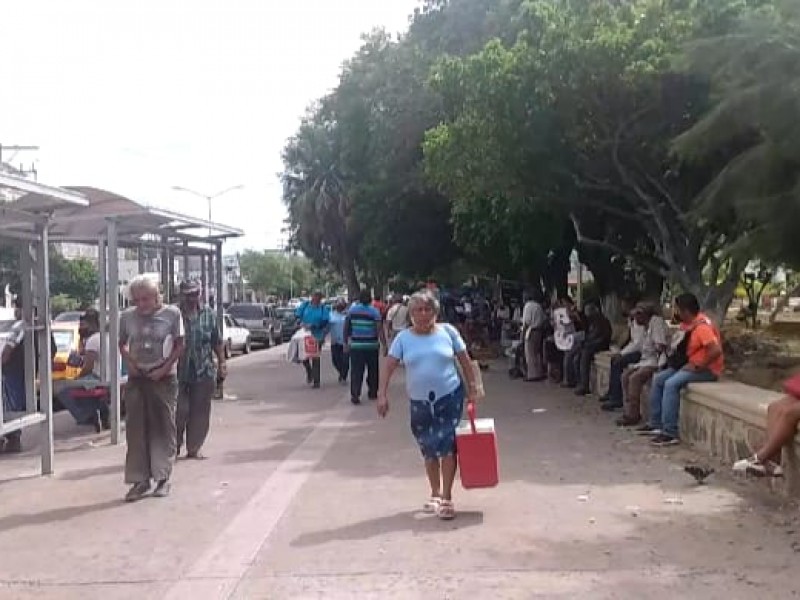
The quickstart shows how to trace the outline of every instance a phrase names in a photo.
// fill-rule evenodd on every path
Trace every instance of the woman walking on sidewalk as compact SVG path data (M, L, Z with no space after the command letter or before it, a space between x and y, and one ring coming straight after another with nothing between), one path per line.
M405 367L407 393L410 400L410 426L422 453L432 494L424 506L425 512L434 513L447 521L455 517L455 509L452 500L452 491L457 469L455 431L460 421L465 393L455 362L458 360L468 380L468 401L473 402L477 393L471 364L463 339L452 325L435 323L440 308L438 300L427 291L412 295L409 305L412 327L400 333L393 342L381 378L377 408L383 418L389 411L388 388L392 377L401 360Z
M329 324L331 347L332 362L338 374L338 379L339 383L343 384L347 381L350 365L350 360L345 343L345 325L347 318L346 312L347 304L343 299L338 299L334 307L334 310L330 313Z
M132 485L125 499L131 502L141 499L150 489L152 479L156 481L155 496L167 496L171 490L169 482L176 451L176 406L178 391L176 364L183 350L184 330L181 312L176 306L163 306L157 284L146 276L136 276L129 285L130 300L134 306L121 313L120 320L119 348L128 373L128 380L125 393L127 450L125 468L125 482Z
M328 329L330 314L329 308L322 303L323 294L316 290L309 301L305 302L297 309L295 314L301 326L313 336L317 343L318 350L321 350ZM320 388L321 377L320 364L320 355L302 361L306 374L307 382L316 389Z

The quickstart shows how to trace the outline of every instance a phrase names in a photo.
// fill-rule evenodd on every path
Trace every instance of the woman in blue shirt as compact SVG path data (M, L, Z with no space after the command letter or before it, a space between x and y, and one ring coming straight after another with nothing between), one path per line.
M324 342L329 323L330 314L328 307L322 304L322 292L314 292L310 301L303 303L296 311L295 315L304 329L310 332L317 342L320 350ZM303 363L306 372L307 382L315 388L320 388L320 356L310 359L306 359Z
M329 317L329 325L331 345L332 360L335 368L339 375L339 382L343 384L347 381L349 370L349 357L346 351L345 340L345 325L347 318L347 304L344 300L340 299L336 303Z
M456 329L450 324L436 322L440 304L432 293L424 291L413 295L408 303L412 327L399 333L391 345L385 367L382 372L377 410L383 418L389 411L388 387L394 373L401 361L405 368L407 394L410 399L410 426L424 458L426 472L431 488L431 498L423 505L426 512L435 513L445 521L456 517L451 495L457 469L455 446L455 432L461 417L465 392L455 363L457 359L468 381L467 402L475 402L476 389L473 373L465 343Z

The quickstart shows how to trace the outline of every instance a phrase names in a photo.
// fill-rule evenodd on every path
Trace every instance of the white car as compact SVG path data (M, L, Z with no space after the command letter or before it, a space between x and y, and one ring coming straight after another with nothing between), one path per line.
M240 326L234 318L226 313L223 318L223 339L226 357L230 357L232 353L242 351L245 355L251 352L251 338L249 330Z

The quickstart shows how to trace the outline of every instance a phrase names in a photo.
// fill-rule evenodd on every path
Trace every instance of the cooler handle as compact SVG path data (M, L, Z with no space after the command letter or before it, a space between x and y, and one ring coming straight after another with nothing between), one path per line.
M467 412L471 427L472 433L475 434L477 433L476 422L475 420L476 416L476 410L474 402L468 402L467 407Z

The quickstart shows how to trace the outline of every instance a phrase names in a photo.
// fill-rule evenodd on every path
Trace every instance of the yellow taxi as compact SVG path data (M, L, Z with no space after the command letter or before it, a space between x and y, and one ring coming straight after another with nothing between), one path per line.
M52 377L53 381L58 381L76 379L81 370L81 366L71 366L69 363L70 354L79 352L79 343L80 339L78 322L53 322L51 327L52 333L56 346L56 354L53 363L53 372Z

